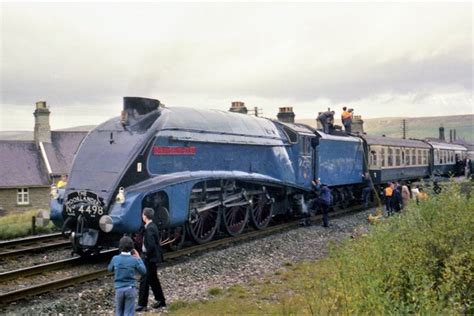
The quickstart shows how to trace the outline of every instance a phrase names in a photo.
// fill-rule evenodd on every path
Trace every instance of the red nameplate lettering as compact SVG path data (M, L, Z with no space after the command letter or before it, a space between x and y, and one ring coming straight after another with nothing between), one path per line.
M168 147L154 146L153 149L153 155L195 155L196 153L196 147Z

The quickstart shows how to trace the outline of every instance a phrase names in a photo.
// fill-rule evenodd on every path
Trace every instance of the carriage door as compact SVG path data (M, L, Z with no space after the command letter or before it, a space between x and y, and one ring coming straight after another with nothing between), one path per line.
M298 177L298 184L302 186L306 186L307 187L311 185L312 177L312 156L311 137L307 136L300 136L299 158L298 161L299 166Z

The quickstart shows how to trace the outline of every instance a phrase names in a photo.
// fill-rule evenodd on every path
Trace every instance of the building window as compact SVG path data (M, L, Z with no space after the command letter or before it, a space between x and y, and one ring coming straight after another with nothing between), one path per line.
M381 166L384 167L385 167L385 148L381 148Z
M28 188L21 188L17 189L17 204L20 205L28 205L29 203L29 192Z
M393 155L393 150L392 148L388 148L387 157L388 155L387 159L388 157L388 161L387 165L390 167L393 166L393 160L394 162Z

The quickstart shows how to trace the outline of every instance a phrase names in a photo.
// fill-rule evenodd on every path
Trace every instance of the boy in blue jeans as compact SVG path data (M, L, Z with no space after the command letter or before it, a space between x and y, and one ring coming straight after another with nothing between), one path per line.
M119 247L121 254L113 257L108 267L108 271L115 273L114 282L116 294L115 297L116 315L121 316L134 315L136 293L135 282L135 271L138 271L141 275L145 275L146 269L144 264L137 251L133 247L133 242L130 237L124 236L119 240Z

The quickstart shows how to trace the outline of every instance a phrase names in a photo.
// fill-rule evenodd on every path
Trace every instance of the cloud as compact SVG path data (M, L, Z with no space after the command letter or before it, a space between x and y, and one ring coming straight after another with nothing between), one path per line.
M274 114L279 105L293 105L309 115L312 107L326 107L347 103L376 105L384 102L391 105L390 114L415 106L426 113L427 100L455 100L469 110L468 100L472 100L472 3L296 3L258 3L189 4L183 3L100 4L90 3L66 4L22 4L2 3L1 107L8 105L31 105L41 98L62 107L95 109L102 107L109 109L126 95L138 95L160 98L164 103L226 109L232 100L239 99L263 107L265 112ZM380 113L376 108L364 108L367 112Z

